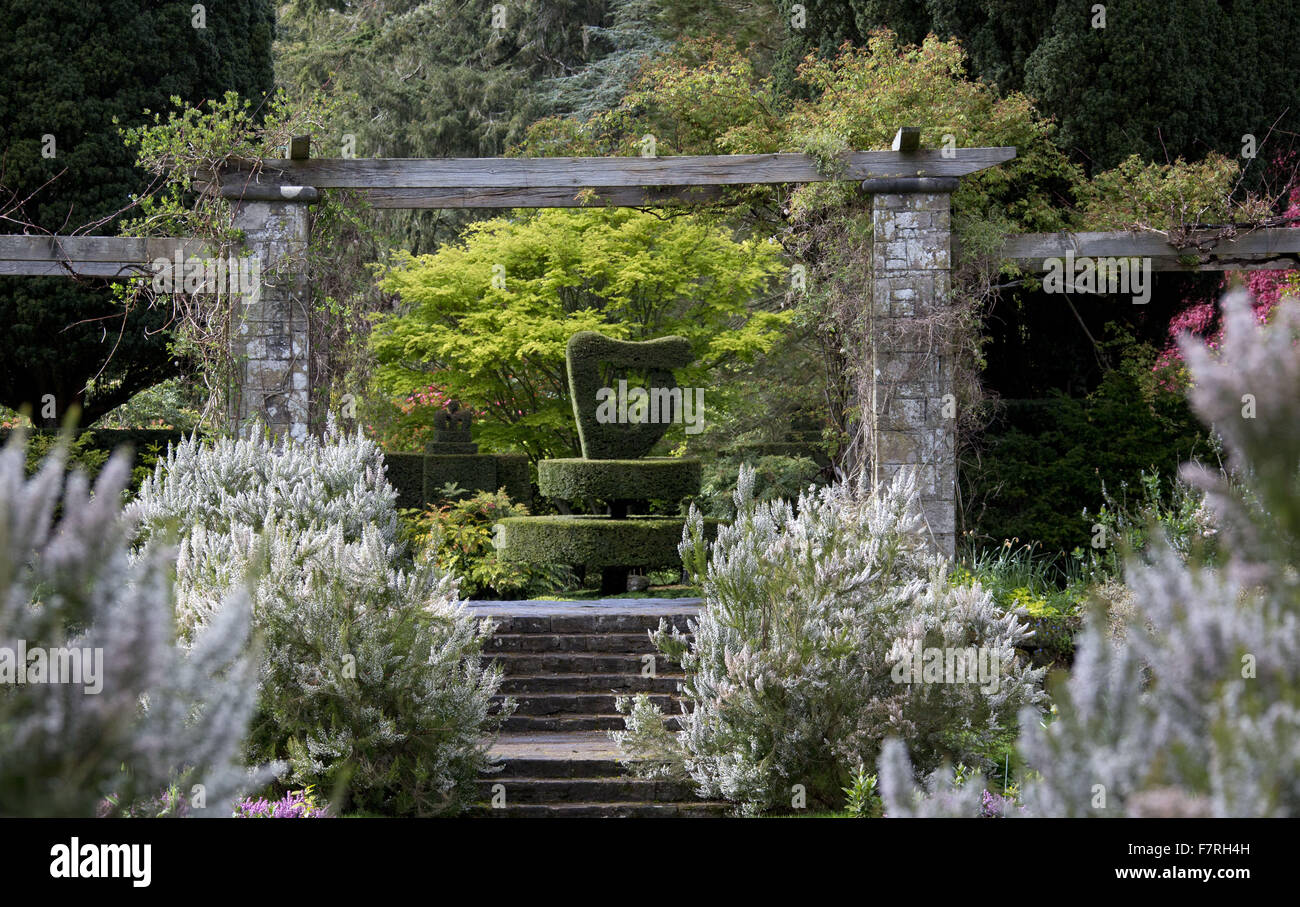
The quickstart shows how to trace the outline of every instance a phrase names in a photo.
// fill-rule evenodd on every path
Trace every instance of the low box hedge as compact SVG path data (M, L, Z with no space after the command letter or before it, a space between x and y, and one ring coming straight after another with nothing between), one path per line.
M561 515L557 516L511 517L497 522L495 530L495 545L503 558L533 563L584 565L588 568L621 567L640 567L649 568L678 566L681 562L677 549L682 537L685 519L639 516L616 520L605 516ZM716 536L719 520L706 520L705 530L708 539Z
M722 452L722 456L747 461L765 456L800 457L811 459L820 466L824 467L830 464L830 458L823 444L813 442L786 441L782 442L740 442Z
M398 493L397 507L402 508L422 509L426 503L424 468L424 455L413 453L385 453L386 474L388 481Z
M426 502L431 504L444 500L440 490L447 484L453 482L471 493L482 491L494 492L504 487L511 500L517 503L529 504L532 497L532 488L528 470L528 457L522 454L468 454L434 455L424 454L423 459L423 495Z
M602 501L619 500L647 501L652 500L679 501L700 491L702 473L700 460L690 458L649 458L633 460L593 460L572 458L541 461L538 466L538 485L541 494L567 501L578 501L590 496Z
M517 503L531 504L533 489L530 473L530 461L526 454L494 454L497 465L496 483L498 488L504 487L511 500Z

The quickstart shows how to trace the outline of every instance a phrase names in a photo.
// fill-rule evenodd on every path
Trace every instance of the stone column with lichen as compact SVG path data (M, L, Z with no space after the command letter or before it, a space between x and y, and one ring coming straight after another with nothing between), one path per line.
M257 285L252 293L232 295L231 346L235 378L230 397L230 415L238 431L252 419L261 419L275 435L303 439L308 433L309 396L308 327L310 304L306 265L309 228L308 202L314 199L314 191L297 198L245 199L235 202L235 225L244 231L245 249L257 258Z
M890 480L902 467L916 468L928 533L935 549L951 558L955 552L956 500L956 404L952 368L953 325L943 319L950 299L951 237L950 193L957 181L916 180L917 187L947 191L886 191L872 195L873 240L871 302L866 356L858 390L862 404L866 454L873 486ZM909 190L908 181L896 181L895 190Z

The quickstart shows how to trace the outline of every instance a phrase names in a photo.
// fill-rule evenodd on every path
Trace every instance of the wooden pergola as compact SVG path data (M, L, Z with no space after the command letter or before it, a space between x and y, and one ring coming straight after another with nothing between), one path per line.
M239 420L257 413L275 430L297 437L306 434L313 382L307 366L310 274L303 271L311 223L306 211L325 188L353 190L376 208L487 208L692 205L716 201L727 186L855 180L871 195L875 241L872 255L870 304L881 319L905 320L946 304L953 256L949 199L962 177L1015 158L1015 148L920 149L918 129L903 128L890 151L848 152L828 171L804 154L654 157L439 159L312 159L305 138L292 141L288 158L251 162L223 171L218 191L235 205L235 224L244 230L246 251L258 257L265 290L245 310L231 345L243 372L232 416ZM871 351L874 374L858 394L871 415L873 474L881 478L906 465L922 469L927 518L937 547L951 553L954 547L956 458L951 415L940 416L939 402L948 396L951 372L936 352L919 348ZM1300 268L1300 229L1263 229L1232 236L1216 231L1181 239L1177 247L1161 234L1124 232L1021 235L1008 240L1002 255L1031 271L1046 270L1045 260L1058 257L1149 258L1155 271ZM123 237L0 235L0 274L120 279L152 275L159 262L212 256L205 243L195 238L145 239ZM908 357L922 366L920 378L899 363Z

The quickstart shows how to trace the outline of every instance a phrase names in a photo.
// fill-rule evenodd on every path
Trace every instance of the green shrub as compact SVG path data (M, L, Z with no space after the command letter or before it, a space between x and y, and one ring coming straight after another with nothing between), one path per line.
M764 502L780 499L795 500L811 485L823 483L823 471L811 458L779 455L765 455L746 461L730 457L720 457L704 469L700 493L700 505L703 512L712 517L730 520L734 515L733 498L741 468L747 466L754 471L754 500Z
M26 471L28 475L34 475L52 450L63 446L66 450L66 462L69 469L79 469L93 479L108 460L110 452L96 447L92 435L88 432L82 432L74 437L52 432L38 432L30 435L27 442L26 455Z
M63 448L68 468L82 471L94 482L112 453L119 450L133 453L134 465L124 492L124 498L136 491L148 476L152 474L158 461L163 455L163 445L180 438L179 434L170 430L138 430L96 429L74 434L44 430L26 429L25 435L27 439L26 470L28 475L34 474L43 460L57 447ZM8 437L10 430L4 429L0 431L0 443Z
M995 604L1005 611L1017 613L1027 624L1033 635L1023 644L1037 664L1068 666L1074 651L1073 637L1082 626L1082 612L1090 594L1089 586L1083 579L1067 575L1057 564L1062 559L1039 556L1034 545L1015 546L1016 540L1006 540L996 552L978 551L952 572L952 581L959 585L978 584L991 594Z
M493 493L481 492L471 497L412 515L410 519L410 538L416 548L424 551L442 569L456 576L460 582L460 594L467 598L515 599L533 597L550 592L567 584L570 574L561 564L531 564L501 558L493 545L493 525L502 518L529 516L528 508L511 502L504 490Z
M1217 526L1213 513L1206 505L1204 493L1175 477L1166 491L1159 472L1143 470L1139 475L1137 496L1130 498L1128 482L1120 482L1118 494L1113 493L1103 486L1103 503L1094 517L1093 530L1105 543L1103 547L1078 548L1072 554L1089 576L1102 580L1123 577L1124 558L1136 555L1141 557L1151 551L1153 541L1160 539L1182 558L1209 564L1217 562L1223 555L1217 543Z
M1090 546L1095 515L1105 503L1105 487L1137 486L1144 470L1172 474L1182 460L1205 458L1211 454L1206 433L1179 396L1152 388L1140 372L1141 361L1110 371L1094 394L1080 399L1058 394L1051 399L1035 401L1003 401L1001 414L985 434L979 467L968 461L962 466L963 498L968 504L963 518L966 528L994 545L1013 537L1036 540L1048 555Z

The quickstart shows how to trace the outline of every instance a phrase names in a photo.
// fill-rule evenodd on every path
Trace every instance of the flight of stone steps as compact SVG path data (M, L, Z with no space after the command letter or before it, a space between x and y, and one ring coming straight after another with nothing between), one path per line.
M646 691L667 715L679 713L674 700L681 669L656 652L647 635L663 618L685 631L687 620L698 611L698 604L663 599L580 602L472 602L469 606L473 613L494 618L498 626L484 657L502 666L504 677L500 696L514 698L518 704L492 751L503 760L503 768L481 779L479 815L498 817L674 817L724 815L728 805L698 800L689 784L642 780L629 775L617 761L617 750L606 732L624 727L614 705L616 696Z

